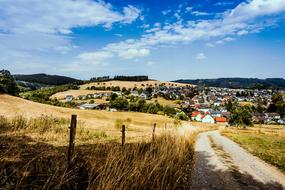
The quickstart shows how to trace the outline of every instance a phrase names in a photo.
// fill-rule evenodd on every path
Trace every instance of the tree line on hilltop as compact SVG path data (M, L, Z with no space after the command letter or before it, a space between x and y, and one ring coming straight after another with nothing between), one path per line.
M219 78L217 79L199 79L193 80L187 79L183 79L175 81L176 82L182 83L199 85L203 86L212 87L229 88L240 89L240 88L247 89L285 89L285 79L281 78L269 78L265 79L249 78Z
M140 75L142 76L137 75L139 76L116 76L112 78L113 77L108 76L98 77L94 77L89 80L92 82L104 82L113 80L124 81L134 81L138 82L143 81L147 81L149 80L148 76Z

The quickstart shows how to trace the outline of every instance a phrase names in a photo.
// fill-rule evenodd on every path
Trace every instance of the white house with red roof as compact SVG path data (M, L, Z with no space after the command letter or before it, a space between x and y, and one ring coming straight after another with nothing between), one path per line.
M200 121L198 122L202 121L201 117L202 119L202 113L197 111L195 112L193 112L191 116L191 119L194 121Z
M204 123L209 123L214 124L215 123L215 119L208 113L207 113L201 117L201 121Z

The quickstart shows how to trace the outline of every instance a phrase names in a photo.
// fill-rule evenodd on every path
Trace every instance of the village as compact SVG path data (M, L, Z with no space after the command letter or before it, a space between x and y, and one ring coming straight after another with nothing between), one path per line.
M119 110L111 106L109 101L112 96L121 97L128 99L133 98L141 99L147 101L152 101L159 104L158 98L163 99L169 102L173 103L168 105L186 114L193 121L207 123L223 123L227 124L230 118L231 114L228 103L241 105L242 106L249 106L254 108L252 115L252 120L254 123L267 124L285 124L285 119L275 112L267 112L272 102L272 95L276 93L285 93L284 90L278 90L264 89L260 90L256 89L237 89L223 88L185 85L179 86L174 84L168 85L163 83L159 84L130 88L121 87L94 87L96 86L87 87L86 90L104 90L102 91L78 96L66 95L64 101L69 102L80 102L77 108L85 110L86 109L90 109L105 110L114 112Z

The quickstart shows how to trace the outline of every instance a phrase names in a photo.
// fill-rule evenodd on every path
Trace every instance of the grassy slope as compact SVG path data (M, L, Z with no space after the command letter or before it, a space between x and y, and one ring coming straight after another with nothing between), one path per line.
M78 120L84 123L85 126L96 130L106 132L108 136L112 136L119 137L121 134L119 130L114 127L116 120L120 119L125 120L129 118L131 121L129 125L128 137L136 137L141 136L150 135L152 131L152 126L155 121L158 125L158 127L163 127L167 123L168 127L172 125L174 121L167 117L157 115L141 113L125 112L111 112L92 110L84 110L65 108L42 104L33 102L19 98L7 95L0 95L0 115L4 115L8 117L12 117L16 115L22 115L28 118L41 116L42 114L47 115L69 119L71 114L78 114ZM157 130L158 132L162 129L158 128Z
M120 88L124 87L128 89L129 88L135 88L133 87L141 88L145 88L148 86L146 85L151 85L154 87L156 83L157 86L163 83L165 83L166 86L170 86L172 85L177 86L181 86L192 85L190 84L186 84L170 82L163 82L152 80L154 81L133 82L131 81L115 81L101 82L97 83L99 82L90 83L82 85L81 86L80 88L84 90L88 87L95 86L107 86L105 87L119 86Z
M174 129L165 130L161 135L157 135L155 142L150 142L148 138L136 138L140 135L149 135L152 130L151 123L154 119L163 123L173 121L165 117L139 113L111 113L99 111L90 111L69 109L40 104L7 95L0 95L0 114L7 117L0 117L0 185L6 189L70 189L75 186L79 189L141 189L184 189L190 186L190 177L193 161L195 133L179 133ZM132 140L127 139L127 143L124 148L115 141L104 141L104 134L99 134L101 129L109 135L113 131L115 135L120 136L120 131L113 126L114 118L124 118L126 114L136 126L128 127L127 136L133 135L137 137ZM60 119L59 117L68 118L73 113L78 114L79 119L85 123L78 122L76 137L75 159L71 167L72 171L67 173L66 156L68 141L68 119ZM90 129L83 128L86 123L94 125ZM38 117L42 114L50 114L57 118L43 116ZM103 122L105 128L100 128L96 123ZM20 114L26 117L13 117Z
M267 162L272 164L276 166L284 172L285 172L285 132L280 130L278 133L275 129L275 132L266 132L251 130L223 130L221 133L239 144L253 154L259 157Z

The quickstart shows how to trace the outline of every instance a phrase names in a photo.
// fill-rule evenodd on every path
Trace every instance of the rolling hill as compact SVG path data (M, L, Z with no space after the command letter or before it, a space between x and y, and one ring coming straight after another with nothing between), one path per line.
M241 88L262 89L274 89L278 88L285 89L285 79L281 78L269 78L265 79L251 78L218 78L216 79L198 79L194 80L188 79L183 79L175 81L176 82L188 84L203 85L210 87L233 88Z
M119 137L121 134L120 130L115 128L115 123L118 119L131 121L128 127L128 137L139 137L149 135L151 135L153 123L156 122L158 125L158 127L164 127L166 123L169 127L173 124L174 120L170 118L163 116L142 113L132 112L111 112L95 110L85 110L66 108L59 107L43 104L38 103L30 101L16 97L4 94L0 95L0 116L3 115L11 118L18 115L21 115L28 118L33 118L45 115L56 117L69 119L72 114L77 114L79 121L83 122L86 127L100 131L104 131L109 136L115 137ZM158 128L158 132L163 129Z
M23 75L19 74L13 75L16 80L18 81L22 81L30 83L44 84L49 85L60 85L72 83L76 82L80 82L80 80L64 76L54 75L50 75L41 73L39 74Z

